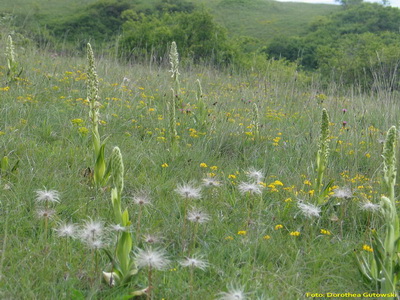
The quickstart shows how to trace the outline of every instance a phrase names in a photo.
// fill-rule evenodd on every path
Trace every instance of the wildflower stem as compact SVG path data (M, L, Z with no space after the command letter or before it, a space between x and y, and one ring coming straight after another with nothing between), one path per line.
M197 233L199 224L197 221L194 225L194 228L192 236L192 240L188 249L188 255L190 255L192 250L195 248L196 243Z
M194 286L193 288L194 282L194 266L190 266L190 277L189 281L190 295L190 299L193 300L194 300Z
M137 243L139 242L141 231L141 222L142 208L143 207L139 206L138 218L137 225L137 230L136 237Z
M149 284L148 288L147 295L147 300L151 300L152 298L152 269L151 264L148 268L148 286Z
M185 197L184 200L183 224L182 231L182 250L184 253L186 246L186 235L187 217L188 204L189 200L188 197Z

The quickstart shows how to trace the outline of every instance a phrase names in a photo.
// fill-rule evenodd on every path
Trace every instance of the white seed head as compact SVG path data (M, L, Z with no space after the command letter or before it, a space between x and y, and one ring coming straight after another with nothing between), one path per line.
M238 186L239 192L242 194L261 195L262 193L262 187L257 183L244 182L240 182Z
M69 237L74 238L76 235L76 226L73 224L70 223L66 224L62 224L57 228L54 230L56 231L58 236L61 237Z
M160 243L162 239L158 236L149 234L145 234L143 237L144 242L149 244Z
M55 214L56 213L55 210L47 208L40 208L36 210L37 217L41 219L48 219L52 218Z
M55 202L59 203L59 192L55 190L37 190L36 193L36 198L35 200L40 203L41 202L47 203L51 202Z
M228 292L223 292L219 293L219 295L218 299L221 300L242 300L246 299L246 293L240 288L236 288L230 287L229 289L228 287Z
M181 185L178 185L178 186L175 190L181 197L191 199L197 199L201 198L201 189L199 188L197 188L189 184L185 184Z
M210 219L209 215L208 214L203 212L200 210L194 208L190 211L188 213L187 219L192 222L201 224L204 223L208 222Z
M166 257L166 255L165 251L161 250L145 249L146 250L140 249L139 248L136 254L136 262L138 267L141 268L147 267L158 270L161 270L167 267L169 263L169 261Z
M123 232L127 231L128 228L120 225L121 224L112 224L114 225L110 225L110 229L113 231L118 232Z
M315 205L299 202L298 205L299 208L302 213L302 214L308 218L316 217L320 217L320 215L321 209Z
M361 210L367 211L374 212L378 211L381 207L379 204L375 204L368 201L369 202L365 202L361 204L360 205Z
M341 189L336 189L334 192L334 197L338 198L347 199L351 198L353 196L352 191L348 188L339 188Z
M148 194L144 192L140 192L132 198L134 204L141 206L145 206L150 205L148 206L152 205L151 200Z
M81 240L88 243L101 239L104 229L103 223L99 221L88 220L88 222L87 220L81 229L80 234L80 236Z
M211 177L207 177L202 179L203 183L204 186L207 187L217 187L221 186L221 182L216 179L217 178Z
M206 261L200 258L196 257L187 257L183 260L182 260L179 262L181 266L185 267L196 268L203 270L204 270L208 267L209 263Z
M249 179L255 181L253 182L258 183L262 181L263 181L264 175L263 171L261 170L257 170L254 168L250 168L246 173L246 175Z

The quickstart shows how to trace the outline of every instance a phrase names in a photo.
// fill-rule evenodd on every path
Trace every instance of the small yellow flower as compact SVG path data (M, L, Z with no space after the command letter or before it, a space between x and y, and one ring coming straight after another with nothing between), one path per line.
M82 134L86 134L90 131L85 127L79 127L78 131Z
M279 224L275 226L275 230L278 230L283 228L283 225Z
M148 111L150 112L154 112L155 110L155 108L149 108Z
M264 235L266 236L263 236L264 241L265 240L269 240L271 237L268 235Z
M305 180L303 183L306 185L307 185L311 186L312 184L309 180Z
M315 191L314 190L310 190L309 192L308 190L308 193L310 196L314 196Z
M163 168L166 168L170 166L166 163L164 163L160 166Z
M331 235L331 232L329 230L322 229L321 228L320 233L326 235Z
M227 176L229 177L227 178L232 179L236 179L236 176L232 174L231 174Z
M277 180L276 181L275 180L273 184L277 186L283 186L284 185L281 181Z
M206 163L200 163L200 167L203 168L207 168L208 167Z
M215 171L219 168L216 166L211 166L210 169L213 171Z
M287 202L292 202L292 199L290 198L288 198L283 201Z
M371 154L367 153L365 155L366 158L370 158L371 156Z
M373 252L372 246L371 248L369 245L364 244L362 248L364 248L362 249L369 252Z
M225 240L231 240L235 239L231 236L227 236L226 238L225 236Z
M239 230L237 234L240 235L246 235L247 233L247 231L243 230L240 231Z
M291 233L290 231L290 236L297 236L295 237L300 236L300 232L298 231L292 231Z
M72 119L71 122L72 124L79 125L84 123L84 120L78 118L76 119Z

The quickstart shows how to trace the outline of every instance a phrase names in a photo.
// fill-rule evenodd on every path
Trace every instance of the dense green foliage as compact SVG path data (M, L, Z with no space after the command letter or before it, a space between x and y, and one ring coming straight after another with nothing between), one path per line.
M144 14L138 15L132 11L127 11L124 16L128 19L123 26L123 34L119 44L123 53L127 53L127 57L133 57L137 58L149 54L156 58L162 58L166 55L168 46L172 41L176 41L181 57L190 58L196 62L205 61L209 61L226 64L231 62L235 53L233 46L228 42L226 31L215 23L211 15L204 10L197 10L191 13L175 13L171 14L167 13L157 14L145 16Z
M86 44L87 40L89 39L101 42L110 38L119 32L124 20L120 17L124 11L133 7L134 1L122 0L101 0L89 5L83 10L76 14L66 16L60 20L57 20L49 24L48 26L53 36L60 37L74 43L79 42L83 45Z
M364 3L362 4L349 6L345 9L328 17L322 17L310 24L307 34L301 37L285 38L276 39L268 46L266 51L270 57L283 57L291 61L297 61L306 69L313 70L318 69L327 77L343 80L346 84L356 82L367 87L373 87L379 81L384 81L388 83L390 88L397 88L398 83L393 76L397 76L397 68L400 58L398 29L400 24L400 9L387 7L377 4Z

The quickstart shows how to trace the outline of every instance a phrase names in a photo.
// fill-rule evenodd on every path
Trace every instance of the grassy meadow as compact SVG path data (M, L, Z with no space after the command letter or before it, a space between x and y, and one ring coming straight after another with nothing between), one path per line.
M269 61L251 71L218 71L209 67L184 64L180 66L180 90L176 89L168 65L130 64L101 56L101 49L94 49L99 80L99 132L103 141L106 137L105 160L109 161L113 147L118 146L122 153L124 168L124 187L121 204L130 214L132 223L129 227L133 237L132 258L138 258L141 249L164 251L169 262L160 270L152 270L152 299L283 299L306 299L306 293L351 293L378 292L374 285L365 285L357 268L355 252L371 258L371 230L382 231L384 221L380 212L364 209L367 203L379 204L381 195L386 192L382 183L382 143L390 126L398 124L397 92L361 94L357 88L320 83L318 78L298 72L295 66L279 61ZM93 186L92 173L94 162L87 95L87 63L85 55L66 57L28 46L22 47L16 42L16 59L23 72L13 81L8 80L6 55L0 55L0 158L6 155L8 162L0 172L0 299L131 299L133 291L148 288L149 270L141 268L130 284L112 287L102 280L101 271L109 272L112 266L103 248L112 252L118 240L111 201L111 181L100 188ZM317 215L303 213L298 203L316 204L316 162L323 107L329 114L329 155L322 185L331 184ZM82 241L82 233L93 220L102 228L101 245L91 246ZM80 236L63 237L59 228L64 223L75 224ZM42 207L41 192L55 191L53 202ZM182 197L182 188L189 186L194 199ZM171 102L175 97L176 119L171 117ZM186 258L198 258L191 267L181 261ZM7 35L2 35L1 53L5 52ZM171 138L171 127L176 127L177 137ZM145 194L146 201L136 201Z

